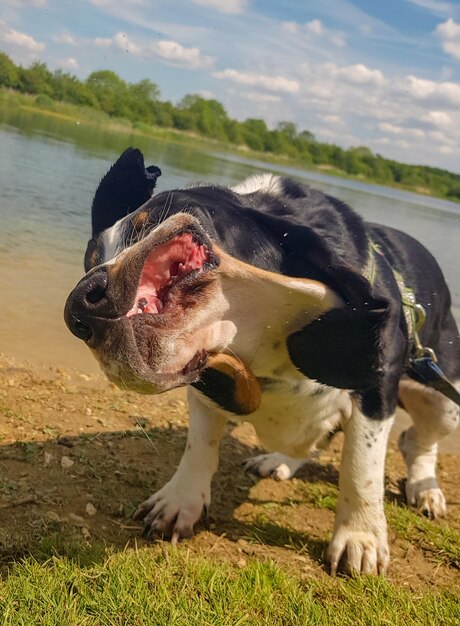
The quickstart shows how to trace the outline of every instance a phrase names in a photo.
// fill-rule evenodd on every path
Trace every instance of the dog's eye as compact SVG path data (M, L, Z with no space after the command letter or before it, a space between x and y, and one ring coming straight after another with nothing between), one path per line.
M85 270L88 271L96 266L101 263L101 255L97 243L93 238L88 243L87 249L85 255L84 262Z

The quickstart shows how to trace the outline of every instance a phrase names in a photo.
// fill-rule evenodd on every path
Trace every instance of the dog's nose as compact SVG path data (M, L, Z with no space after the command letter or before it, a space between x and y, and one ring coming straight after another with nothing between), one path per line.
M68 297L65 308L64 315L65 322L72 333L79 338L87 342L98 343L104 333L105 323L103 318L107 318L113 315L112 307L107 299L107 290L108 278L106 270L102 268L85 276L77 285Z

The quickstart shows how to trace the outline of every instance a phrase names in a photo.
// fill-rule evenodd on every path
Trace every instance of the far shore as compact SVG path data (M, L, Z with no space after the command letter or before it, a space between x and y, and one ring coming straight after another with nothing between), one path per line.
M274 165L299 168L303 170L350 180L416 193L457 203L454 197L447 197L421 185L386 184L362 175L354 176L329 164L307 165L300 160L267 152L256 152L245 146L237 146L202 136L196 133L169 128L163 128L135 122L122 118L111 117L104 112L81 106L49 100L49 103L37 104L35 96L20 93L10 90L4 90L0 95L0 123L4 122L1 116L2 110L7 113L14 107L15 114L20 111L26 114L37 115L46 118L53 118L60 121L74 123L79 126L98 127L116 134L127 134L155 140L185 145L200 150L212 153L225 153L256 161L261 161Z

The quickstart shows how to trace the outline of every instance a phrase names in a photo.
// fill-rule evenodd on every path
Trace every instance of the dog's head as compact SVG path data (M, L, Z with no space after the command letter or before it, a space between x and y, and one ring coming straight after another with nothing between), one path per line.
M71 331L88 344L110 380L121 386L147 393L154 393L203 380L203 371L218 353L233 351L262 378L288 361L306 375L330 385L356 389L371 386L380 377L379 342L385 311L370 293L369 283L355 270L338 259L334 249L324 236L308 226L262 210L246 196L227 188L203 186L152 194L160 170L153 166L145 168L142 153L130 148L119 159L102 180L96 192L92 208L93 233L85 257L86 274L71 293L66 303L65 320ZM332 326L341 347L339 351L324 317L315 327L315 337L300 332L330 309L339 309ZM356 311L360 311L370 330L366 335L356 329ZM270 203L274 197L263 193L256 196L261 202ZM313 364L305 359L310 353L314 354ZM223 370L227 378L228 363L224 363ZM284 198L276 199L282 210ZM359 344L359 359L353 358ZM332 375L330 362L336 363ZM349 366L356 361L359 368Z
M140 151L129 149L120 158L101 182L95 196L92 209L93 232L85 257L86 274L69 296L65 310L65 320L71 331L90 347L110 380L140 392L155 393L196 381L210 354L221 351L232 339L234 332L233 323L221 320L227 306L216 270L219 265L219 258L202 223L184 203L164 193L150 199L156 179L161 173L158 168L145 168Z

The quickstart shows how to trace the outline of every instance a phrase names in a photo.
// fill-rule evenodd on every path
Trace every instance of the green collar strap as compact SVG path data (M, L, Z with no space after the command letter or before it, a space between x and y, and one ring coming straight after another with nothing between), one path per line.
M412 288L406 285L402 274L395 269L391 268L400 293L403 311L407 327L409 341L413 344L417 352L424 349L422 345L418 334L425 323L426 318L426 314L422 305L416 301L415 293ZM377 264L375 255L378 254L385 258L383 253L379 245L369 239L368 242L368 261L364 270L363 275L372 286L375 281L377 268Z
M409 347L408 367L419 381L435 389L460 406L460 393L446 376L438 364L436 355L433 349L425 346L421 342L419 334L426 320L426 313L424 308L417 300L413 289L406 285L402 274L391 268L401 296L402 307L407 327ZM377 267L375 253L379 254L385 258L379 245L369 239L368 252L368 261L363 274L372 286L375 280Z

